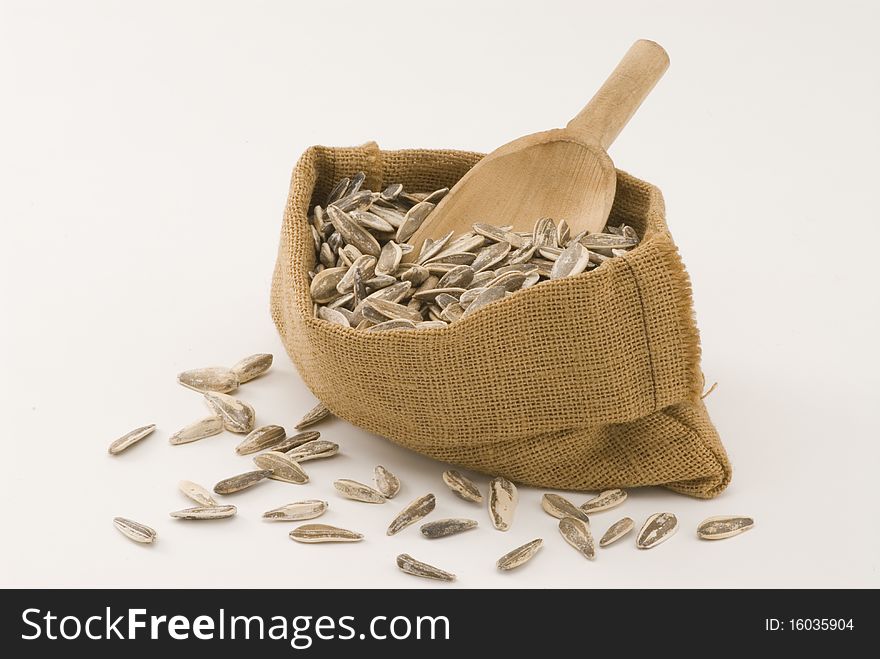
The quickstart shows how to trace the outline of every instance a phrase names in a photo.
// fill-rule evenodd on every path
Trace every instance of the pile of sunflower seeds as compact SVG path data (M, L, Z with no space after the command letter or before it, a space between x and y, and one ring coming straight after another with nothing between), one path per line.
M429 193L406 193L400 184L389 185L380 194L363 188L365 176L363 172L337 182L323 206L315 206L309 218L317 265L309 274L315 316L329 322L370 331L441 328L505 296L550 280L575 276L599 266L607 260L624 254L639 244L639 237L631 226L607 226L602 233L582 232L572 237L566 220L539 219L532 232L513 232L512 228L476 223L468 233L455 237L452 232L436 240L427 239L420 247L407 242L449 190L445 188ZM418 247L418 254L408 256Z
M213 414L170 436L171 445L193 442L226 430L247 435L235 448L236 455L252 457L257 468L219 481L213 488L214 495L231 496L269 479L299 486L310 481L301 463L338 455L338 444L321 439L319 430L305 430L332 416L321 403L308 412L295 427L299 432L289 436L281 425L255 426L254 407L225 393L269 370L273 355L261 354L249 356L232 368L214 367L186 371L178 376L178 383L202 393ZM611 488L577 506L559 494L544 493L540 507L558 521L558 530L563 540L585 558L595 560L597 547L606 548L636 529L634 519L625 516L610 525L596 544L591 529L591 515L616 508L628 500L626 491ZM485 499L479 485L457 470L446 470L441 479L455 497L479 506L486 500L489 521L497 531L508 531L513 525L519 498L517 485L502 476L491 479ZM377 465L373 474L374 487L348 478L337 479L332 485L339 497L370 504L386 504L401 490L401 480L385 466ZM218 502L209 490L191 481L180 481L178 490L197 505L168 513L174 519L191 521L224 519L237 515L237 506ZM298 543L357 543L366 537L361 532L319 523L297 525L288 535ZM677 516L668 511L650 515L636 536L635 544L638 549L651 549L672 537L679 527ZM299 522L319 518L331 505L325 500L309 499L284 504L261 514L266 522ZM385 535L396 535L433 513L438 503L435 494L427 493L409 502L391 519ZM715 516L699 523L696 536L706 541L733 537L753 527L754 519L741 516ZM444 518L420 524L419 534L432 542L479 528L478 520L467 518ZM404 573L433 580L454 581L456 575L405 554L396 556L397 567ZM498 558L496 568L505 572L520 567L537 555L545 540L538 537ZM115 517L113 526L134 542L149 544L156 542L159 534L150 526L122 517ZM154 423L128 432L110 445L109 452L117 456L154 432Z

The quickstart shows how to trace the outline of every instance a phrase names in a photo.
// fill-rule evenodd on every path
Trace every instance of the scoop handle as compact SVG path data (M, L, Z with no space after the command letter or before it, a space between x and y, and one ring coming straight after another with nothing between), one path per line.
M665 50L658 44L649 40L638 40L630 48L599 90L581 112L568 123L566 129L583 141L598 144L605 150L611 145L669 66L669 59Z

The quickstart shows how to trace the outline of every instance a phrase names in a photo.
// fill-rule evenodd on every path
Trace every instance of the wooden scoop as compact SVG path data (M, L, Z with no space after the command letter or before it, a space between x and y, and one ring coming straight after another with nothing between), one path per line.
M669 59L664 49L652 41L640 40L635 42L610 76L585 108L562 129L554 129L522 137L504 145L485 157L463 176L425 220L408 242L419 247L426 238L438 238L453 230L456 236L470 230L472 224L480 222L499 226L512 225L514 231L531 231L539 218L547 217L568 222L573 236L584 230L601 231L607 220L615 194L616 182L615 168L606 151L668 67ZM410 260L416 258L419 250L415 249L408 255Z

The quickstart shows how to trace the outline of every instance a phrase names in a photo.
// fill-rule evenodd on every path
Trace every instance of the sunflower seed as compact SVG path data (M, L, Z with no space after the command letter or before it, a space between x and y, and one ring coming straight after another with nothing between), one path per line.
M483 502L483 497L477 485L471 480L456 470L448 470L443 472L442 477L445 484L460 498L470 502L479 503Z
M404 242L410 238L420 226L429 213L434 209L435 205L430 202L419 202L411 208L407 212L403 222L398 229L396 239L398 243Z
M634 529L634 522L630 517L625 517L614 523L605 533L599 541L599 546L603 548L615 542L629 533Z
M457 578L455 575L415 559L407 554L400 554L397 558L397 564L400 570L410 575L442 581L453 581Z
M424 524L420 527L420 531L425 538L434 539L441 538L457 534L478 527L478 522L474 520L457 518L449 518L435 521Z
M419 255L417 261L419 264L423 264L427 261L443 251L443 249L453 235L452 230L447 234L441 238L428 244L427 239L424 244L422 252Z
M580 509L586 512L590 513L602 511L610 509L622 504L627 499L627 493L621 489L614 489L601 492L600 494L581 505Z
M345 197L336 201L326 209L329 216L331 209L337 209L342 212L349 212L355 210L364 210L372 204L373 200L373 194L369 191L360 191L352 192L347 189Z
M490 518L495 528L501 531L507 531L512 523L518 499L518 494L516 486L504 477L497 477L490 481L488 502Z
M235 493L251 487L272 475L272 470L257 470L243 473L220 481L214 487L214 493L223 495Z
M569 242L570 238L570 228L565 219L561 219L557 226L556 233L556 240L557 244L561 246L565 245Z
M288 455L275 451L268 451L258 455L253 458L254 463L260 470L266 470L271 472L270 479L295 484L303 484L309 482L309 477L297 462L291 459Z
M534 557L543 544L543 539L538 538L519 547L509 552L497 560L497 568L504 571L508 571L516 568L527 562Z
M299 462L330 457L337 454L339 450L338 444L324 440L314 440L287 451L286 456L290 459Z
M237 389L239 385L239 378L233 370L223 367L209 367L184 371L177 375L177 379L180 384L186 387L203 393L207 391L226 393Z
M333 484L336 490L343 496L350 499L367 503L373 503L378 504L385 503L386 500L382 493L368 486L349 479L337 479Z
M390 274L395 272L399 266L403 255L400 247L395 241L390 241L382 247L379 258L374 271L378 274Z
M311 410L296 424L295 429L300 431L321 421L330 415L330 411L321 403L319 403Z
M430 321L423 321L415 324L415 329L421 329L419 330L430 329L443 329L449 324L443 321L438 321L432 320Z
M465 317L472 313L476 310L503 298L507 293L504 288L499 287L495 287L487 288L480 293L467 307L462 315Z
M403 185L398 183L399 184L392 184L386 187L384 191L381 194L381 198L388 201L393 200L403 191Z
M638 237L634 238L630 236L618 235L607 233L592 233L582 237L577 241L589 250L619 248L630 248L638 245Z
M510 251L511 245L507 242L498 242L484 248L478 253L476 258L471 265L472 268L476 273L491 268L502 261Z
M345 196L354 194L360 191L362 185L365 180L365 173L361 171L355 174L352 178L345 192Z
M273 450L281 453L285 453L293 449L320 438L320 432L314 431L304 431L287 438L273 447Z
M169 442L173 445L183 444L192 442L221 433L224 428L223 419L218 416L211 416L195 422L186 426L175 433L169 438Z
M254 428L255 414L253 407L242 401L225 394L216 392L206 392L204 396L207 403L214 413L222 419L224 427L231 432L242 434L248 433Z
M269 370L273 362L273 355L268 353L257 353L248 356L240 360L230 368L237 376L241 385L262 375Z
M587 515L573 504L562 496L551 493L543 494L541 505L544 511L557 519L561 519L565 517L572 517L589 524L589 519Z
M136 542L147 544L154 543L158 537L157 531L147 526L129 519L119 517L115 517L113 521L116 528L127 537Z
M412 289L412 284L408 281L402 281L374 292L365 299L370 300L383 300L391 302L399 302L408 296Z
M194 507L176 511L170 513L171 517L184 520L209 520L226 518L234 516L237 511L236 506L230 505L223 505L221 506L210 506Z
M245 455L257 452L278 444L286 438L286 432L283 427L276 425L267 425L256 428L248 434L242 442L235 448L235 452L239 455Z
M327 205L331 204L345 196L346 191L350 183L350 179L346 177L338 181L336 184L331 190L327 198Z
M432 512L436 505L436 500L434 494L427 494L413 501L404 508L391 522L386 532L388 536L394 535L405 528L420 520Z
M401 486L400 481L393 473L380 464L374 468L374 478L378 490L387 498L393 498L399 491Z
M371 212L365 211L354 210L349 213L354 221L367 230L379 233L385 233L394 231L396 227L392 225L386 220Z
M550 271L550 278L555 279L575 276L583 273L586 269L589 262L589 251L579 243L574 242L562 251L559 255Z
M137 428L129 432L112 442L107 451L112 455L116 455L122 452L141 440L153 433L156 427L155 424L152 424Z
M317 316L322 319L334 324L340 325L346 327L350 327L350 323L348 318L343 311L324 306L319 308Z
M421 314L409 310L406 306L396 303L378 299L369 299L364 302L363 313L365 318L374 322L379 323L389 320L397 320L401 319L408 320L412 322L418 322L422 320Z
M717 516L705 519L699 525L697 531L698 536L702 539L709 540L720 540L738 535L750 529L754 526L754 519L749 517L737 516Z
M637 540L637 547L640 549L649 549L663 542L672 536L677 530L678 524L676 516L671 513L657 513L648 518L639 533Z
M357 542L363 539L364 535L349 530L322 524L307 524L298 527L289 533L289 537L297 542L306 543L347 542Z
M577 550L586 558L592 560L595 558L595 548L593 539L589 525L578 519L571 517L563 517L559 523L559 530L566 542Z
M556 226L551 218L541 218L536 224L533 233L533 240L538 248L545 247L557 247L556 238Z
M179 490L186 496L201 506L206 507L214 506L218 505L215 499L211 496L210 492L203 487L191 481L185 480L181 480L178 485Z
M327 268L316 274L310 285L310 293L313 300L319 304L323 304L332 301L339 293L337 286L348 271L349 267L334 267L332 268Z
M394 320L390 320L379 323L368 328L367 331L374 332L389 330L404 329L416 329L416 324L409 320L396 319Z
M444 187L433 192L427 195L423 200L425 202L437 204L449 191L449 187Z
M525 243L525 239L517 234L493 225L478 223L473 225L474 232L487 238L495 242L507 242L512 247L518 249L522 247Z
M362 279L366 280L370 278L374 275L377 260L374 256L364 255L354 260L346 273L338 283L336 288L339 293L345 293L353 291L355 284L355 279L359 272Z
M322 515L328 509L328 502L320 500L305 500L288 504L268 511L263 513L262 518L271 521L295 521L313 519Z
M469 265L460 265L454 267L444 274L438 282L438 288L465 288L473 281L475 274L474 270Z

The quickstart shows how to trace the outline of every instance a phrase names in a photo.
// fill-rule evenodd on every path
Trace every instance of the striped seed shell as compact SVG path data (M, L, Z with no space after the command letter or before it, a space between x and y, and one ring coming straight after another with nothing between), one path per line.
M292 503L264 512L262 516L263 519L273 521L295 521L313 519L322 515L328 509L328 502L320 500L305 500Z
M289 533L289 537L297 542L306 543L347 542L357 542L363 539L364 535L349 530L322 524L307 524L298 527Z
M615 542L629 533L634 529L634 522L630 517L625 517L614 523L605 533L599 541L599 546L604 548Z
M402 330L416 329L416 324L409 320L397 319L399 320L390 320L379 323L368 328L367 331L373 332L377 332L389 330Z
M496 477L489 483L489 496L488 503L490 518L495 528L501 531L508 531L512 523L518 499L517 487L510 481L503 477Z
M378 490L387 498L393 498L399 491L401 486L400 481L393 473L382 465L377 465L374 470L374 479Z
M445 484L460 498L470 502L479 503L483 502L483 497L477 485L471 480L456 470L448 470L443 472L442 478Z
M573 517L589 524L589 518L584 512L562 496L551 493L547 493L543 495L541 505L544 511L557 519L561 519L565 517Z
M420 577L443 581L454 581L457 577L453 574L445 571L423 562L417 560L407 554L400 554L397 558L397 564L400 570L407 574Z
M391 274L397 271L403 255L401 248L395 241L390 241L382 247L379 258L376 264L375 271L378 274Z
M219 392L206 392L204 396L207 403L214 413L222 419L224 427L229 431L241 434L249 433L254 428L255 414L253 407L245 402Z
M497 242L481 249L476 258L470 265L475 272L480 272L484 270L490 269L501 262L510 252L511 246L509 242Z
M381 251L379 244L374 236L366 229L361 226L355 221L343 210L335 205L331 205L327 209L328 219L342 236L346 243L355 247L363 254L378 258Z
M248 434L242 442L235 448L235 452L239 455L246 455L260 451L278 444L286 438L286 432L283 427L276 425L267 425L256 428Z
M192 442L221 433L224 428L224 424L223 419L218 416L209 416L186 426L175 433L169 439L169 443L173 445L178 445Z
M214 487L214 493L223 495L232 494L244 490L264 480L272 475L272 471L268 470L256 470L247 472L219 481Z
M565 541L573 547L589 560L595 559L595 549L594 542L589 525L578 519L571 517L563 517L559 523L559 530Z
M584 503L579 507L582 511L590 513L602 511L610 509L622 504L627 498L626 490L618 489L602 491L600 494Z
M460 533L477 527L479 523L475 520L458 518L449 518L435 521L424 524L420 527L420 531L425 538L434 539L446 537Z
M526 239L511 231L492 225L481 223L473 224L473 231L478 234L487 238L495 242L508 242L513 248L518 249L522 247L525 243Z
M320 438L320 432L316 431L304 431L291 436L274 446L273 450L278 452L285 453L293 449L312 441Z
M183 494L201 506L206 507L214 506L218 505L216 501L211 495L209 491L200 485L188 480L183 480L179 482L178 488Z
M107 451L112 455L117 455L148 436L154 432L156 425L150 424L130 431L121 437L112 442Z
M554 279L575 276L584 272L587 268L589 261L589 252L584 246L577 242L573 242L562 251L556 259L550 271L550 279Z
M507 292L503 287L496 286L486 288L468 305L463 314L464 318L478 309L503 298Z
M429 493L413 501L404 508L394 519L390 524L386 532L388 536L394 535L405 528L420 520L432 512L436 505L436 500L434 495Z
M607 233L592 233L582 237L577 241L589 250L601 249L626 248L635 247L638 243L638 237L618 235Z
M333 484L336 490L345 497L357 501L379 504L385 503L386 499L381 492L359 482L348 479L337 479Z
M220 506L204 506L194 507L176 511L170 513L171 517L184 520L210 520L226 518L234 516L237 511L236 506L230 505L222 505Z
M340 267L326 268L315 275L310 284L310 293L313 300L319 304L323 304L331 301L339 295L337 286L348 271L348 267Z
M124 535L133 541L145 544L149 544L155 542L158 537L157 532L152 528L132 520L120 517L115 517L113 521L116 528Z
M240 383L239 378L233 370L223 367L209 367L189 370L177 374L177 379L180 384L186 387L203 393L207 391L226 393L237 389Z
M314 440L303 444L286 452L286 456L290 459L299 462L330 457L337 454L339 450L338 444L324 440Z
M263 470L267 470L271 472L270 479L297 484L303 484L309 482L309 477L300 466L286 454L274 451L268 451L254 457L253 461L257 467Z
M678 524L676 516L671 513L656 513L648 518L641 529L637 538L637 547L640 549L649 549L658 545L672 536L677 530Z
M319 403L311 410L296 424L295 429L298 430L302 430L323 420L330 415L330 411L321 403Z
M503 571L508 571L516 568L527 562L534 557L543 544L543 539L538 538L519 547L509 552L497 560L497 568Z
M434 209L435 204L428 202L419 202L407 211L403 222L398 229L395 240L399 243L406 242L415 232L419 228L426 217Z
M230 368L237 376L241 385L252 380L268 371L273 362L273 355L266 353L257 353L248 356L240 360Z
M346 327L350 327L349 319L344 310L336 309L325 306L318 307L317 317L328 322Z
M720 540L738 535L754 527L754 519L749 517L741 516L715 516L703 520L699 525L697 531L698 536L702 539L709 540Z

